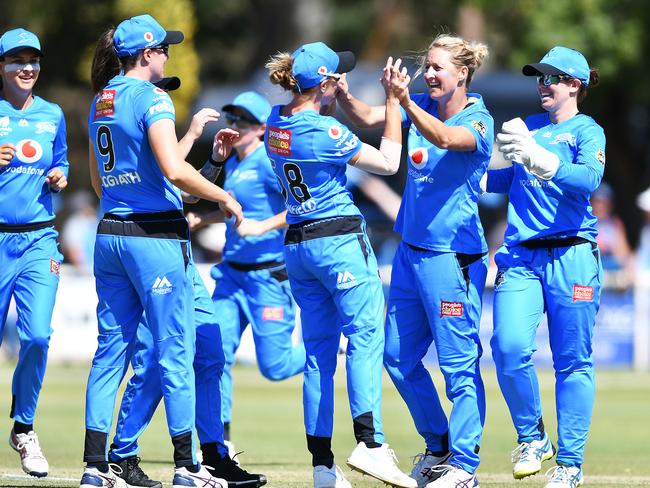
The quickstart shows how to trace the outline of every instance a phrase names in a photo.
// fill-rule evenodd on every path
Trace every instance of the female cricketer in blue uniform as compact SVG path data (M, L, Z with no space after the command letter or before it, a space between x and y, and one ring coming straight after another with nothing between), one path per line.
M487 248L478 214L479 184L490 159L493 137L493 121L480 95L467 92L473 76L487 54L487 47L448 35L439 35L430 45L420 67L429 92L410 96L405 86L398 95L403 111L403 123L409 128L408 145L408 176L395 228L402 236L393 264L387 311L384 364L410 411L418 431L425 441L426 451L418 456L411 474L420 487L479 486L474 473L479 464L479 451L485 415L485 396L479 368L479 360L482 351L479 338L481 299L487 271ZM359 124L374 126L384 123L383 107L370 107L351 96L343 82L339 96L340 106ZM445 380L447 395L454 405L448 422L432 380L422 361L433 341Z
M40 72L40 60L43 55L39 39L31 32L21 28L8 31L0 37L0 140L1 148L0 171L0 294L0 343L11 297L15 299L18 316L17 327L20 340L20 352L12 383L12 403L10 415L15 421L9 439L10 446L20 454L23 471L33 476L42 477L48 474L48 463L42 452L33 426L37 404L45 372L49 342L52 331L50 323L59 281L59 269L62 257L57 244L58 234L53 225L54 215L52 195L66 187L68 170L65 120L60 107L32 94Z
M375 257L365 232L365 223L345 186L345 166L351 164L381 174L392 174L398 169L401 144L398 102L391 98L386 105L386 127L380 151L361 142L349 129L332 117L336 104L337 78L354 67L354 56L351 52L337 53L321 42L301 46L293 54L283 53L274 56L267 64L271 81L294 94L288 105L275 105L268 119L265 137L266 150L286 200L288 229L286 233L284 253L292 292L301 310L303 336L307 358L304 375L303 399L307 444L312 457L314 487L351 487L335 463L331 449L334 378L339 340L341 332L348 338L347 359L348 392L357 446L348 459L349 466L395 486L416 487L416 483L397 468L392 452L384 442L381 420L381 360L384 340L382 322L384 301ZM403 77L390 58L383 75L385 85L395 77Z
M99 343L89 376L86 397L86 433L84 459L87 463L81 482L81 488L126 485L107 466L106 447L117 389L129 363L138 324L144 311L152 335L176 466L172 486L228 486L225 480L213 477L196 460L193 444L195 393L195 381L193 368L195 337L193 284L190 263L188 225L182 213L180 189L223 205L225 212L241 220L241 208L234 199L202 177L193 167L181 159L175 132L173 103L166 92L151 83L162 79L170 45L182 42L183 34L177 31L166 31L150 15L141 15L124 21L100 38L93 61L92 80L96 95L91 106L88 122L91 147L90 170L94 189L100 196L104 218L99 222L95 251L95 271L98 300Z
M558 438L557 467L551 471L547 488L574 488L582 483L582 464L594 400L594 372L592 352L592 335L601 292L602 268L596 243L597 220L591 213L590 194L600 185L605 163L605 137L602 128L590 117L579 112L578 104L586 94L587 87L597 83L598 77L580 52L557 45L538 62L522 68L525 75L538 77L538 91L544 113L504 123L496 142L504 156L515 163L511 167L488 172L487 191L509 194L508 221L504 244L495 255L498 272L495 284L494 333L491 342L499 383L517 431L519 445L513 453L513 476L518 479L540 472L542 461L552 458L554 449L544 428L538 381L532 360L536 330L543 312L547 314L556 380L556 406L558 422Z
M305 364L305 351L303 343L293 346L291 337L295 324L296 306L289 286L283 253L284 232L281 228L286 227L284 199L262 141L271 107L266 99L256 92L243 92L222 108L227 122L240 136L233 142L233 151L224 164L225 176L223 188L237 199L243 207L244 219L236 230L231 219L226 222L226 237L222 262L213 268L212 275L216 282L213 299L218 312L225 357L225 367L221 382L222 407L221 411L225 429L225 438L230 441L230 426L232 418L233 379L231 371L243 332L249 323L252 327L257 363L263 375L272 381L280 381L302 372ZM190 223L202 224L222 219L220 211L203 216L188 216Z
M266 484L266 476L248 473L229 457L229 450L224 441L224 426L221 415L220 381L224 367L224 356L220 326L215 306L192 260L188 266L193 283L194 295L194 318L196 329L196 353L194 361L196 392L196 425L204 466L213 476L226 480L230 486L238 488L255 488ZM131 487L161 488L162 484L149 478L140 466L138 439L150 422L163 394L153 347L153 338L144 315L137 331L137 342L131 363L134 374L129 380L123 396L114 438L108 456L110 462L118 465L122 469L117 474ZM212 179L216 177L239 134L231 129L224 129L216 135L211 155L200 172ZM219 120L220 113L205 107L195 115L186 135L179 142L180 155L186 158L195 141L202 133L207 122ZM155 85L169 91L176 89L181 84L177 77L163 79ZM191 196L183 194L186 202Z

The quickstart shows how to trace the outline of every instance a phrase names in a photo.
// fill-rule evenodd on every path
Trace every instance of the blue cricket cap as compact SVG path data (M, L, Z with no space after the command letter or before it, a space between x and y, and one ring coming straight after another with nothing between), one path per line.
M143 49L156 47L162 45L177 44L182 42L184 38L183 32L177 31L167 31L151 16L146 14L133 17L123 21L118 25L114 33L113 38L114 47L119 58L135 55Z
M250 122L256 122L260 124L264 124L271 112L271 106L267 99L258 93L253 91L248 91L240 94L229 104L222 107L222 111L227 112L233 112L236 108L243 112Z
M18 28L5 32L0 38L0 57L12 54L23 49L30 48L36 51L41 56L43 56L39 39L35 34L22 28Z
M292 73L300 89L307 89L316 86L326 77L349 72L354 68L356 61L354 54L350 51L338 52L334 51L322 42L317 42L306 44L297 49L291 56L293 60Z
M556 46L546 53L539 63L525 65L522 70L523 74L527 76L546 75L567 75L580 80L584 86L588 86L590 77L590 69L587 60L579 51L569 48L561 46Z

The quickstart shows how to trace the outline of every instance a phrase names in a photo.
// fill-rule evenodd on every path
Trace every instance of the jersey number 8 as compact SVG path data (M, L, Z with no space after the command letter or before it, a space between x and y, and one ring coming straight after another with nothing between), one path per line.
M304 182L302 174L299 166L293 163L285 163L283 166L283 172L288 183L289 189L292 195L297 202L302 203L310 199L311 195L307 186ZM286 199L286 192L283 187L283 193Z

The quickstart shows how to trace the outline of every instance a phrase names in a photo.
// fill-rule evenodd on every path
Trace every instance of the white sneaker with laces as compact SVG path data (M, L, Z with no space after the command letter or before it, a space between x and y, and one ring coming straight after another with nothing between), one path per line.
M450 465L438 465L431 468L431 471L440 476L439 477L425 486L425 488L479 488L479 484L475 475L471 474L456 466Z
M128 486L125 481L125 480L115 474L114 469L115 465L109 464L109 471L105 474L95 467L86 466L80 482L80 488L127 488Z
M347 461L348 466L352 469L371 476L387 484L403 488L417 488L417 482L399 469L397 465L397 459L393 450L389 448L388 444L383 444L379 447L375 448L368 448L364 442L360 442L353 451Z
M541 440L534 440L530 442L522 442L512 453L511 459L513 463L513 478L519 479L536 474L541 470L542 462L551 459L555 453L555 449L546 433Z
M313 472L313 484L314 488L352 488L350 482L346 479L338 466L335 463L332 468L322 465L315 466Z
M545 475L549 477L549 480L545 486L545 488L576 488L584 483L584 479L581 467L572 466L570 467L558 465L548 470Z
M441 475L432 469L435 466L445 464L451 457L451 452L439 457L434 455L426 449L425 452L417 454L413 459L413 467L410 475L417 483L418 488L424 488L427 484L436 479L436 474Z
M48 463L42 452L36 433L33 430L26 434L16 434L12 428L9 438L9 445L20 454L22 467L24 472L32 476L39 477L43 477L47 476L49 468Z
M172 484L172 488L228 488L228 483L226 480L212 476L208 471L205 466L199 464L200 468L197 473L190 472L186 467L176 468Z

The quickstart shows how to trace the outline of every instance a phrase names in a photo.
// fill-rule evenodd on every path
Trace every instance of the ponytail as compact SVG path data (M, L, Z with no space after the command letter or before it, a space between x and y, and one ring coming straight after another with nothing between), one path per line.
M116 28L110 28L101 35L97 43L92 62L91 73L91 85L94 93L100 92L114 76L118 75L120 71L135 66L137 55L122 58L118 58L113 42L113 36Z
M577 99L578 103L582 102L586 98L588 89L599 85L600 80L600 76L597 68L591 68L589 76L589 84L590 85L586 86L582 84L579 89Z

